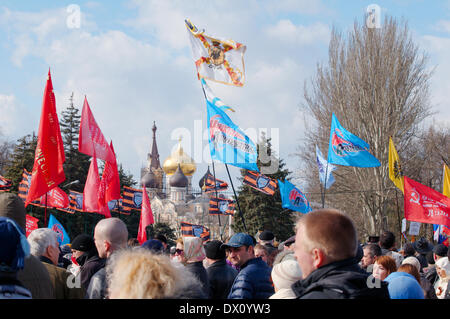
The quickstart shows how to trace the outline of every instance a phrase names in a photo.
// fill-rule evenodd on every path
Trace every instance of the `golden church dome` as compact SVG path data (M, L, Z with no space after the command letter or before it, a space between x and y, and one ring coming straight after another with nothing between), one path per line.
M189 176L193 175L196 170L196 165L192 158L186 154L181 146L181 138L175 151L164 161L163 165L163 169L166 175L170 175L174 174L177 169L179 164L184 175Z

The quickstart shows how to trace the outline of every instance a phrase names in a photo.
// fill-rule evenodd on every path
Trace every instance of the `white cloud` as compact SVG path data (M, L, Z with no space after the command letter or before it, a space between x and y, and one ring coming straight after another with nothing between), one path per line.
M266 32L269 37L277 39L282 42L292 44L306 45L309 44L318 44L319 42L326 43L330 42L329 41L331 29L328 26L322 23L316 23L310 26L296 25L289 20L285 19L280 21L274 26L270 26L266 28Z
M441 32L445 32L450 33L450 21L448 20L440 20L435 24L434 29Z

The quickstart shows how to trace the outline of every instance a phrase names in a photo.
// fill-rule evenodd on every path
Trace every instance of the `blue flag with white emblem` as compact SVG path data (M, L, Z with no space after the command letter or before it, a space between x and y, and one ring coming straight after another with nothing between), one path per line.
M50 215L49 221L48 223L48 227L57 233L58 243L61 247L61 245L69 244L71 241L66 231L60 222L51 214Z
M211 157L213 160L217 160L227 164L246 169L259 172L257 165L257 147L243 131L236 125L235 125L224 111L213 104L207 99L207 118L208 134Z
M369 153L369 145L359 137L351 133L341 126L335 115L333 113L332 118L328 154L328 163L336 164L344 166L367 167L377 167L381 165L377 158Z
M309 212L312 210L308 201L305 195L296 187L291 183L289 181L285 181L284 183L280 180L278 180L279 187L282 200L282 207L286 209L297 211L304 214Z

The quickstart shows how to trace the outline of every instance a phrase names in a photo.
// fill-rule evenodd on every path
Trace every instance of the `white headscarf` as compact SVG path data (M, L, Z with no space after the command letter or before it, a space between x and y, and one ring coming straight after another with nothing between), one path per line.
M183 237L184 251L184 256L186 260L186 262L195 262L202 261L206 257L202 239L198 237Z

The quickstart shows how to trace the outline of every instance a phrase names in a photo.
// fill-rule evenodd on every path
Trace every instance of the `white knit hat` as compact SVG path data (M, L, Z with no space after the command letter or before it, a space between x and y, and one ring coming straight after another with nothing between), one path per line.
M410 264L414 266L417 270L419 273L420 271L421 265L419 260L415 257L414 256L410 256L410 257L405 258L402 263L402 265L405 264Z
M297 261L288 259L277 264L273 267L271 275L272 279L274 285L277 289L290 288L292 284L302 278L302 273Z

